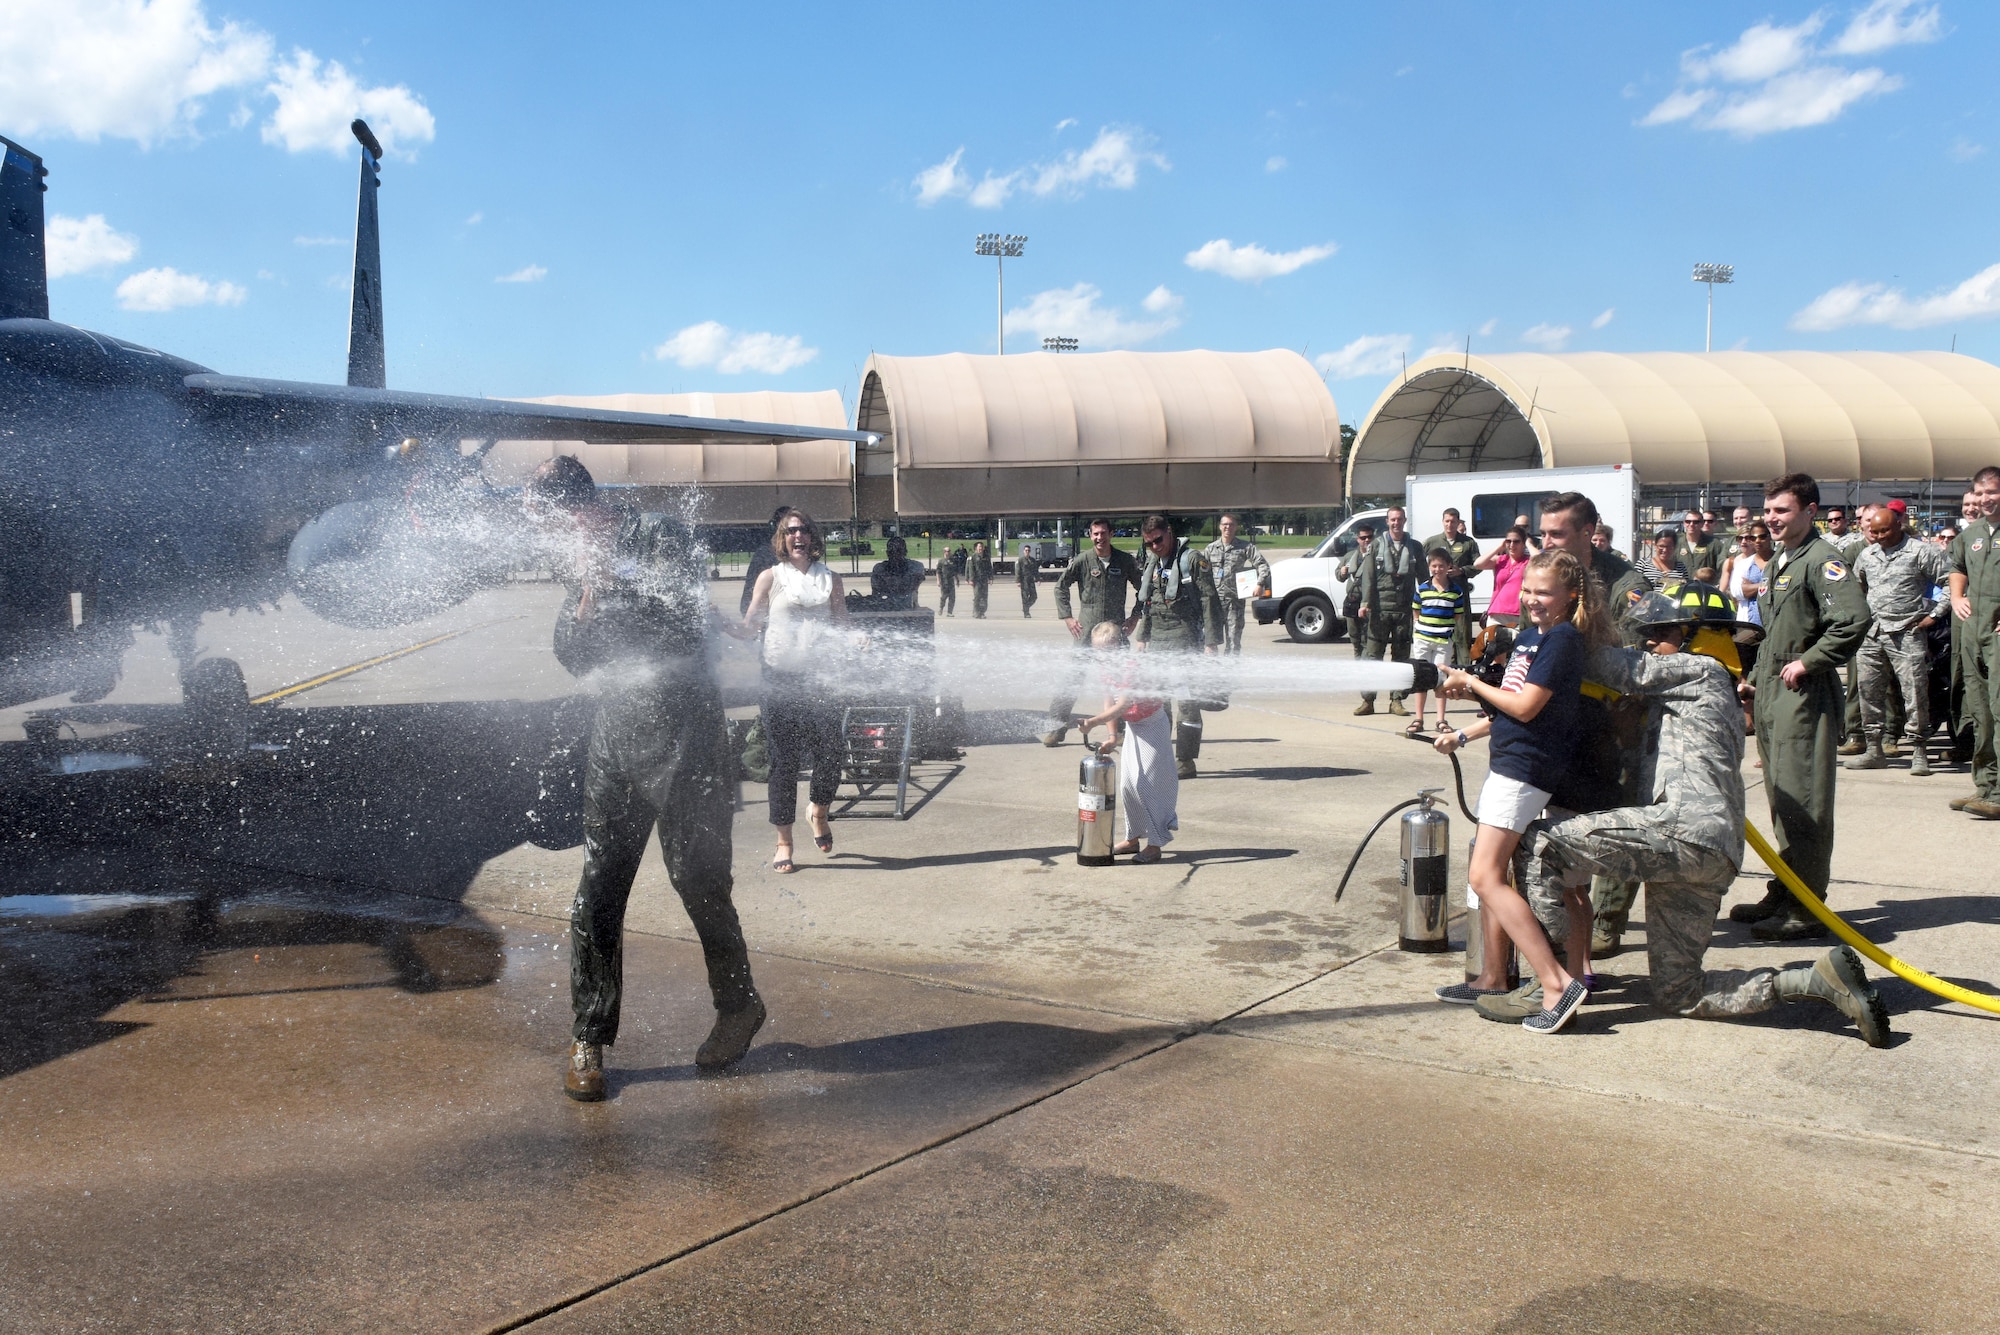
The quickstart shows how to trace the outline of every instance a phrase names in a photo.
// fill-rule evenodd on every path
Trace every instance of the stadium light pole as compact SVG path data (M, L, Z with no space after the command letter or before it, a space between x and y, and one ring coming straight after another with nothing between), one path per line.
M1027 238L1024 234L979 234L975 240L975 255L996 257L996 330L996 352L1004 356L1004 258L1021 258Z
M1079 342L1077 338L1065 336L1047 336L1042 339L1042 347L1045 352L1057 353L1074 352L1078 350Z
M1715 284L1729 284L1733 282L1733 265L1703 262L1693 266L1693 281L1705 283L1708 287L1707 300L1707 328L1705 338L1705 352L1712 351L1713 315L1713 292Z

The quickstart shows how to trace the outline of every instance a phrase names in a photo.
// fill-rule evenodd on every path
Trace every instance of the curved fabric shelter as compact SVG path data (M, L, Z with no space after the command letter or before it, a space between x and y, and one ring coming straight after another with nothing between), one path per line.
M1296 352L1277 350L1249 353L1187 352L870 357L863 374L856 429L881 434L881 448L863 453L859 486L863 516L1021 515L1334 505L1340 500L1339 425L1335 403L1321 376Z
M718 442L690 444L588 444L576 441L501 440L487 454L484 474L496 485L520 485L540 462L561 453L580 457L600 484L659 489L659 495L639 498L645 508L667 508L675 502L668 490L699 486L705 494L701 519L717 523L765 522L776 504L798 505L820 518L852 517L852 449L848 442L835 440L756 444ZM823 391L552 396L523 401L574 407L784 423L846 429L846 410L838 390Z
M1348 490L1357 495L1399 494L1409 474L1628 463L1648 485L1760 482L1783 472L1802 471L1824 481L1963 478L2000 459L2000 368L1968 356L1936 352L1725 352L1709 353L1443 355L1423 359L1382 393L1358 432L1348 468Z

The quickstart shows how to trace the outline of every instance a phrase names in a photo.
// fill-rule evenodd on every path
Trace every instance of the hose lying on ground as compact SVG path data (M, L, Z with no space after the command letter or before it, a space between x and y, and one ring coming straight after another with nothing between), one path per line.
M1991 1013L2000 1014L2000 998L1976 992L1938 978L1899 959L1870 942L1825 905L1778 855L1754 824L1746 820L1745 833L1749 844L1791 894L1845 943L1896 975L1935 995Z

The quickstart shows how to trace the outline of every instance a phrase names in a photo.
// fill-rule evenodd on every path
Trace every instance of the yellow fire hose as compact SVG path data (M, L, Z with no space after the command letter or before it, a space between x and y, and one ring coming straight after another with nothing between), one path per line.
M1866 939L1824 904L1780 857L1754 825L1746 819L1745 832L1749 844L1792 895L1848 945L1898 976L1938 996L1991 1013L2000 1014L2000 997L1975 992L1938 978L1889 954Z

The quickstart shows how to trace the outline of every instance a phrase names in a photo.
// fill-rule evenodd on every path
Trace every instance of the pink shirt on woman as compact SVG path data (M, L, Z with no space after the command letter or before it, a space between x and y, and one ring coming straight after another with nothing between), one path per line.
M1493 591L1488 611L1490 615L1507 616L1520 616L1520 593L1528 558L1516 558L1502 552L1493 569Z

